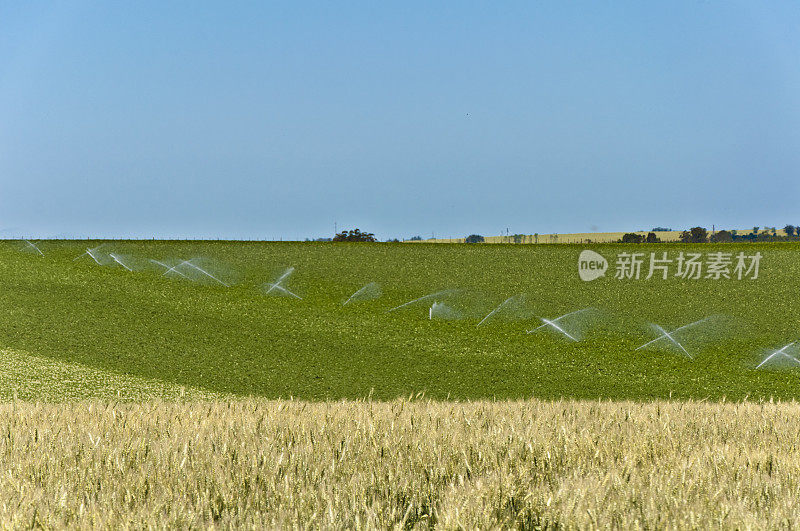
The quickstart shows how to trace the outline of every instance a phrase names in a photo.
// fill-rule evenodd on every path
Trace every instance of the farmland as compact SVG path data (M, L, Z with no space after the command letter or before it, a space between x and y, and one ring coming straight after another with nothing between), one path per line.
M792 244L686 245L445 245L117 241L108 242L42 241L0 243L0 527L183 527L524 528L591 527L640 528L781 527L797 521L798 425L797 312L798 247ZM638 279L614 279L615 256L631 253L762 253L758 278L685 279L672 274ZM578 279L578 256L587 247L610 261L606 276L587 283ZM782 362L756 368L769 355Z
M115 527L380 528L556 528L560 527L645 529L790 528L800 517L800 504L796 496L800 474L800 407L795 403L602 402L526 401L458 403L398 400L389 402L306 402L248 399L231 402L171 402L120 403L97 401L54 405L22 403L0 405L0 469L0 524L4 527Z
M0 243L0 349L5 357L5 397L57 399L59 394L42 394L20 357L42 364L41 374L74 370L144 383L147 396L172 396L182 388L202 396L244 396L322 400L371 398L385 400L420 394L432 399L669 399L791 399L800 396L795 371L754 369L768 352L798 339L799 248L792 244L590 246L610 259L626 249L642 252L761 252L763 257L759 279L685 279L615 280L612 273L592 283L578 280L576 259L584 246L443 245L120 241L105 243L98 252L119 256L134 272L112 261L101 267L83 252L101 242L38 241L43 257L17 242ZM546 319L587 307L598 309L578 343L548 329L525 334ZM699 327L681 339L692 359L663 340L644 350L636 348L655 337L650 322L670 329L714 315L720 318L713 328ZM193 257L230 286L164 274L149 259L168 264ZM381 297L342 303L369 281L380 284ZM459 318L429 319L429 306L441 298ZM477 327L482 318L512 295L523 301ZM301 299L263 287L293 266L294 271L281 285ZM457 290L388 312L403 303L441 290ZM90 385L74 397L96 397Z

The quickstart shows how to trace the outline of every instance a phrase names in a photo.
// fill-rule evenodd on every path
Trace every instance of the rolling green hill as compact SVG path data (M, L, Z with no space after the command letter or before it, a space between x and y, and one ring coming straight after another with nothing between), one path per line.
M19 242L0 242L0 350L22 352L39 359L43 371L57 362L126 378L217 393L320 400L372 396L380 400L420 393L434 399L556 397L630 399L800 397L799 375L790 359L753 370L769 352L800 338L798 288L800 284L800 246L792 244L590 246L609 260L607 277L584 283L577 276L577 259L584 246L436 245L224 242L106 242L94 253L103 266L84 253L102 242L37 241L44 257ZM630 252L667 252L674 259L682 252L762 253L759 279L683 280L670 273L669 279L614 280L615 255ZM710 316L714 318L675 334L685 353L666 337L639 351L639 346L659 336L651 322L670 330ZM549 325L531 334L525 332L563 314L590 307L595 309L558 322L578 343ZM379 284L382 295L359 296L342 303L370 281ZM164 275L169 268L189 259L221 282L185 265ZM388 311L413 299L443 291L440 295ZM293 266L294 270L267 294L268 286ZM513 295L513 299L480 325L482 318ZM20 371L14 378L30 378L30 371Z

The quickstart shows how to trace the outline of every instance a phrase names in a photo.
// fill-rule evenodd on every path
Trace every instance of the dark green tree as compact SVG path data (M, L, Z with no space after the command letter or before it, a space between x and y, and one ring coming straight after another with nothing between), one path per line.
M731 232L725 230L721 230L714 234L710 237L710 241L714 243L733 242L733 236Z
M695 227L687 231L683 231L680 237L680 241L686 243L706 243L708 240L708 233L706 229L701 227Z
M362 232L357 228L350 231L343 231L340 233L336 234L332 241L337 242L376 242L377 240L373 233Z
M642 243L644 239L644 236L634 233L625 233L619 242L624 243Z

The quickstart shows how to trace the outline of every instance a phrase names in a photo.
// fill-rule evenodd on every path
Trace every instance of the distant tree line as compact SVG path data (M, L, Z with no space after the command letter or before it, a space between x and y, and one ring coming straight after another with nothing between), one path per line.
M634 233L628 233L624 234L622 238L617 243L661 243L661 241L654 232L649 232L646 236Z
M695 243L754 242L800 241L800 226L788 224L783 227L784 234L778 235L777 227L764 227L754 226L750 232L743 232L735 230L723 230L715 231L710 234L706 228L698 226L681 232L679 241L685 243ZM305 241L361 242L378 242L373 233L363 232L357 228L349 231L346 230L336 234L333 238L319 238ZM616 243L662 243L661 239L657 236L656 232L668 232L672 229L656 227L646 235L635 233L625 233ZM486 239L478 234L471 234L464 238L465 243L483 243ZM522 243L526 235L514 234L508 238L515 243ZM423 241L422 237L418 235L410 238L409 241ZM390 238L385 242L400 242L395 238ZM538 244L538 233L534 239ZM553 238L553 234L550 241L557 242Z
M716 231L709 235L707 229L700 227L695 227L687 231L682 232L680 238L680 242L691 243L704 243L709 242L713 243L736 242L766 242L789 241L796 241L800 239L800 228L793 225L786 225L784 228L785 235L778 235L778 229L775 227L764 227L754 226L751 232L747 232L743 233L737 230L724 230Z
M761 242L794 241L800 240L800 226L786 225L783 229L786 235L778 235L777 227L753 227L752 231L745 233L735 230L719 230L710 234L706 228L698 226L681 232L679 241L685 243L713 243L736 242ZM646 236L635 233L626 233L617 243L662 243L655 233L650 231ZM668 230L659 228L656 230Z

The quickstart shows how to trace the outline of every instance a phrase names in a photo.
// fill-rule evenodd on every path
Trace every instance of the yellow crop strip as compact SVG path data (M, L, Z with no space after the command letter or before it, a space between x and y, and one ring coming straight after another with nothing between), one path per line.
M651 528L779 528L800 520L800 501L796 495L800 473L800 406L796 403L763 403L519 401L431 402L421 400L312 402L245 399L236 401L153 401L122 403L99 400L58 404L15 402L0 404L0 525L4 527L244 527L393 528L397 527L490 528L500 527Z

